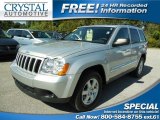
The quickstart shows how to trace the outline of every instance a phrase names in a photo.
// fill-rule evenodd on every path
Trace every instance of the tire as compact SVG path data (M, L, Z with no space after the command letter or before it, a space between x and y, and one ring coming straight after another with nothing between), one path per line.
M132 73L133 76L138 78L142 77L143 72L144 64L145 61L143 57L142 56L139 62L137 67Z
M95 71L91 70L90 70L86 72L80 77L80 78L77 86L72 99L72 103L71 103L77 111L81 112L86 111L93 110L91 109L95 108L101 95L102 89L102 79L99 73Z

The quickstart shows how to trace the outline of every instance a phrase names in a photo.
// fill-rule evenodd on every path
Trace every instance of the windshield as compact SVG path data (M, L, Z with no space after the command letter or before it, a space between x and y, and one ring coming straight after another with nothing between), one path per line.
M1 30L0 31L0 38L10 38L12 37L5 32L6 31Z
M51 32L47 32L48 35L52 37L53 35L53 33Z
M110 38L112 34L115 29L114 27L82 27L80 28L79 28L75 30L71 33L67 35L64 39L65 40L75 41L90 42L95 43L106 44Z
M57 40L62 39L63 38L61 34L57 32L48 32L46 33L52 37L50 38L53 38Z
M32 35L36 38L51 38L50 35L49 36L46 32L38 31L31 31Z

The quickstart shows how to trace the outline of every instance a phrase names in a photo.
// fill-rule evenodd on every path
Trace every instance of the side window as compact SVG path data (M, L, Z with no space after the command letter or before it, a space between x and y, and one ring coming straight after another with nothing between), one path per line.
M120 38L127 39L129 39L128 29L126 28L121 28L117 34L116 39L115 37L115 41Z
M14 36L14 30L10 30L9 29L8 34Z
M27 37L27 35L30 35L31 36L29 32L24 30L23 29L22 36L23 37Z
M139 30L140 37L140 41L143 42L147 41L146 40L145 35L144 37L144 32L141 30Z
M131 43L139 43L140 41L140 39L137 29L130 28L131 39Z
M22 30L15 30L15 36L22 37Z

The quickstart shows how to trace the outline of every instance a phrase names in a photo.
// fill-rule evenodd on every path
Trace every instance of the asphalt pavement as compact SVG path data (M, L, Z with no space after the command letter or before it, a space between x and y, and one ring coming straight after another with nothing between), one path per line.
M20 91L16 86L12 77L10 73L10 69L9 67L11 63L12 60L8 59L5 59L0 61L0 111L9 112L21 113L38 114L59 114L72 113L76 111L68 104L55 104L45 103L29 96ZM103 90L102 97L98 106L96 109L100 109L106 107L107 107L118 104L133 98L143 93L150 88L156 83L159 82L160 76L160 49L148 49L147 59L145 64L144 73L143 77L140 79L135 78L129 75L129 74L122 77L105 86Z

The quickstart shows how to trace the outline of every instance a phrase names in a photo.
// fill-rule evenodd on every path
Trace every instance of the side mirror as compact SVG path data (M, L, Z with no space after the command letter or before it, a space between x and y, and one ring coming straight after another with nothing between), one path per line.
M120 38L118 39L113 43L113 47L125 45L128 45L129 44L129 40L124 38Z
M28 35L25 37L31 39L32 38L31 35Z

